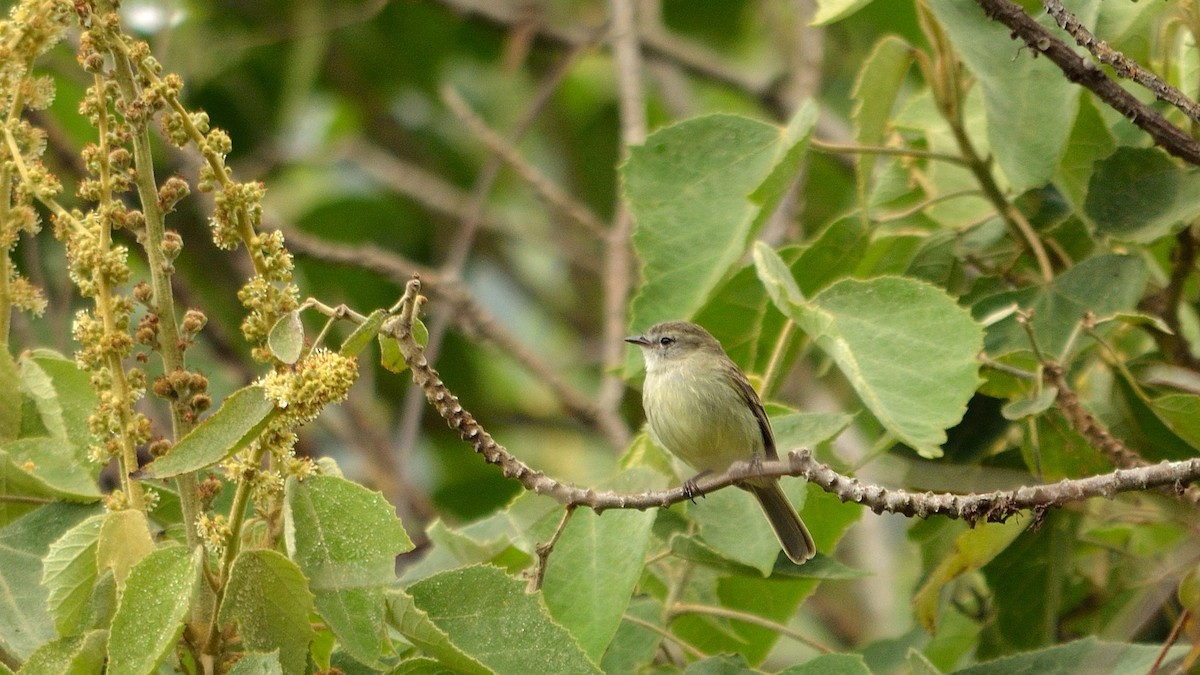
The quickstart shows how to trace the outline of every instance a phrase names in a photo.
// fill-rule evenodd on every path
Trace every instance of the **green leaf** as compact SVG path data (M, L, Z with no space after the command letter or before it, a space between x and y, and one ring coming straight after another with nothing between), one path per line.
M395 374L403 373L408 367L398 342L394 337L380 333L378 339L381 355L381 365L387 370Z
M739 489L723 489L706 495L688 506L688 514L699 526L700 536L706 544L726 558L754 569L763 577L770 575L780 554L780 545L758 503L749 492ZM794 485L804 485L799 481L784 481L785 492L792 498L803 495L803 488L795 489Z
M543 595L551 615L577 639L592 661L598 662L618 629L636 584L643 571L643 563L656 513L652 510L617 509L598 514L589 509L577 509L557 543L548 561L543 586ZM621 474L617 482L604 487L622 491L635 492L665 487L666 478L647 469L635 469ZM580 575L578 570L591 570L588 574Z
M1092 667L1094 672L1113 673L1148 673L1162 651L1161 645L1102 642L1092 635L1083 639L1037 651L1026 652L957 670L955 675L1010 675L1014 673L1036 673L1040 675L1069 675L1080 672L1081 667ZM1165 662L1170 662L1186 653L1187 647L1182 645L1168 651Z
M858 579L870 576L870 572L849 567L835 559L818 552L816 556L801 565L797 565L783 558L777 558L774 567L770 572L771 577L782 578L836 580L847 580ZM762 576L761 570L730 559L698 538L681 535L675 535L670 538L669 546L672 553L685 559L725 573L747 576Z
M363 664L376 665L383 654L386 642L384 625L385 611L384 590L395 581L395 556L412 550L413 546L393 508L379 493L336 476L311 476L302 482L290 477L285 488L284 517L284 536L288 554L309 580L318 614L325 620L347 652Z
M756 225L769 216L784 188L794 177L815 118L815 109L806 105L785 129L735 115L709 115L681 122L651 134L643 145L631 148L630 158L622 168L625 195L637 222L632 242L643 264L643 285L631 307L632 326L645 326L670 317L691 317L742 255Z
M987 133L990 149L1016 193L1044 185L1052 177L1067 146L1080 97L1080 88L1063 76L1061 71L1048 58L1037 58L1037 52L1012 39L1009 29L987 17L978 4L966 2L932 2L927 5L981 86L987 114ZM1099 0L1074 3L1072 9L1083 25L1094 25ZM1052 27L1054 22L1043 14L1038 20Z
M48 591L47 604L59 634L70 635L79 631L94 586L99 575L96 556L97 543L105 516L99 514L84 521L67 532L50 546L44 561L42 583Z
M427 614L415 605L412 597L402 590L392 589L388 593L389 622L399 633L420 650L435 657L441 663L457 672L469 675L489 675L494 672L457 648L449 636L432 621Z
M996 612L996 627L1004 637L1005 645L1015 650L1025 650L1052 644L1057 641L1060 615L1062 611L1068 567L1061 563L1075 558L1079 516L1062 510L1049 511L1040 524L1036 536L1019 537L981 569L994 593L993 601Z
M48 553L50 546L68 531L99 510L97 506L85 506L62 503L54 503L40 508L23 516L0 530L0 651L16 656L20 661L28 658L38 646L58 636L48 608L48 591L40 582L43 576L42 560Z
M776 415L770 410L771 416L771 424L776 440L776 445L782 457L787 451L799 448L813 448L821 443L831 440L840 434L854 419L853 415L834 413L801 412Z
M1109 156L1116 148L1116 140L1090 97L1082 97L1067 148L1053 183L1069 202L1076 213L1085 213L1085 203L1088 196L1089 184L1097 167L1097 161Z
M862 260L871 241L871 233L859 217L845 217L836 220L827 226L809 246L804 247L796 261L790 265L793 276L801 291L807 296L813 295L841 278L851 275Z
M378 333L384 322L389 316L386 311L380 309L373 312L342 342L339 352L342 356L355 357L363 350Z
M243 642L248 650L263 652L279 651L283 672L289 675L305 673L309 645L315 635L308 618L313 609L313 595L301 570L284 556L272 550L243 550L234 562L219 618L221 622L237 621Z
M36 650L22 666L18 672L22 675L92 675L104 671L105 649L108 632L104 630L93 630L82 634L65 637L46 643Z
M279 655L277 651L269 653L244 653L239 655L239 659L228 672L227 675L282 675L283 671L279 659Z
M979 301L971 309L976 318L987 316L999 309L1015 303L1032 314L1031 325L1040 350L1051 357L1062 360L1064 350L1086 312L1102 317L1134 309L1142 295L1149 273L1144 262L1137 256L1106 254L1082 261L1053 279L1050 284L994 294ZM989 325L984 345L989 355L997 356L1016 351L1027 351L1031 349L1028 335L1015 316L1010 316Z
M102 496L93 475L90 462L85 463L79 459L75 448L66 437L42 437L20 438L0 445L0 462L6 458L10 466L6 471L26 473L30 486L36 486L37 494L71 501L95 501Z
M1055 387L1045 387L1030 398L1016 400L1005 404L1001 411L1004 418L1011 421L1015 421L1039 415L1049 409L1054 404L1059 390Z
M626 618L620 625L601 662L601 669L606 673L635 673L645 664L651 662L663 639L661 634ZM663 612L661 603L655 599L647 596L639 595L632 600L626 612L626 616L654 625L661 623Z
M835 673L842 675L870 675L871 671L867 666L862 655L858 654L822 654L801 664L790 667L778 672L778 675L825 675Z
M89 372L79 368L75 361L52 351L40 349L33 351L21 360L22 380L36 400L41 394L32 393L34 389L41 391L44 385L34 383L43 381L43 377L49 378L49 384L53 391L54 402L43 409L42 404L37 404L44 421L49 416L62 420L62 426L79 463L83 465L94 465L87 458L87 447L93 441L87 422L95 409L97 397L91 385ZM95 465L91 470L94 477L100 469Z
M805 298L794 278L790 269L773 249L762 241L754 243L753 254L756 273L771 300L777 307L798 306L806 302Z
M147 518L143 512L131 509L108 513L100 529L96 548L97 566L100 571L112 569L119 594L124 587L124 582L130 571L136 564L156 549L150 536Z
M1089 184L1085 206L1086 213L1096 225L1099 233L1121 240L1139 243L1148 243L1176 233L1200 215L1200 171L1182 169L1163 152L1155 148L1138 148L1120 147L1113 154L1097 163Z
M29 401L32 402L42 426L48 435L60 439L68 439L68 432L62 406L50 375L39 365L30 358L22 358L19 363L20 387L21 393L27 396Z
M1151 399L1146 402L1155 415L1170 431L1196 449L1200 449L1200 397L1193 394L1174 393L1164 395Z
M304 329L298 311L293 310L286 313L278 319L270 331L268 338L268 347L274 356L285 364L294 364L299 358L304 348Z
M723 654L707 657L690 664L684 671L684 675L754 675L759 672L749 667L745 656L738 654Z
M852 92L855 103L852 117L855 128L855 139L860 146L870 147L883 145L884 134L892 120L892 109L914 58L915 49L905 41L893 35L887 35L878 41L860 70ZM856 157L856 181L860 197L860 208L865 210L867 187L879 156L871 153L862 153Z
M152 672L174 648L184 629L184 619L197 595L204 550L198 546L194 552L181 545L169 545L148 555L131 569L112 624L108 644L108 673L112 675L124 674L135 675ZM227 601L236 602L236 598L227 595Z
M22 397L11 393L20 391L21 387L19 370L12 356L6 348L0 348L0 391L6 392L5 396L0 396L0 441L6 441L18 438L21 425L21 417Z
M811 22L812 26L823 26L831 24L846 18L872 2L872 0L817 0L817 10Z
M982 523L958 536L954 543L952 552L937 565L914 596L913 603L918 618L927 631L932 632L936 625L942 589L952 581L967 573L980 569L1003 551L1023 532L1028 522L1019 522L1015 518L1006 523Z
M982 328L941 289L907 278L883 277L867 281L843 280L824 290L805 305L781 307L834 361L867 406L884 427L924 456L937 457L946 438L944 430L960 420L979 382L977 356L982 346Z
M500 569L488 566L474 566L442 572L412 584L407 590L417 608L425 612L431 622L444 632L458 649L500 675L524 675L530 671L530 654L537 654L537 670L550 673L599 673L598 669L582 650L572 635L550 618L539 596L527 594L524 582L511 578Z
M167 454L141 469L140 477L165 478L202 469L223 460L247 445L257 437L277 412L275 405L265 395L264 389L257 385L250 385L235 392L226 399L219 409L181 439Z

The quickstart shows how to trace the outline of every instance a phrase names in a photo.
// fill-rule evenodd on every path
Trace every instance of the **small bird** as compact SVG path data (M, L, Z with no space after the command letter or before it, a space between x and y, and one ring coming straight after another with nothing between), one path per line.
M685 321L669 321L656 324L642 335L624 338L641 349L646 365L646 376L643 391L643 405L652 435L659 444L701 473L722 472L735 462L764 457L773 460L778 457L772 430L759 397L743 372L727 355L718 340L701 326ZM759 501L786 555L795 563L803 563L815 555L816 549L810 533L788 500L776 478L752 478L739 484Z

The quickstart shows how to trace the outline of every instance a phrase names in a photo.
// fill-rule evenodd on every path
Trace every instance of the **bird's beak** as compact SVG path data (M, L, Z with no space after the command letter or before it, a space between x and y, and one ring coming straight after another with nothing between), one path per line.
M651 343L649 339L644 336L632 336L624 338L624 341L633 344L637 345L641 347L645 347L650 346Z

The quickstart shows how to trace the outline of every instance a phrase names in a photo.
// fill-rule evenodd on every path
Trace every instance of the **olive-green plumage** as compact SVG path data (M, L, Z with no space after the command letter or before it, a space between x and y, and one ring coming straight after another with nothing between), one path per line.
M646 364L647 373L643 391L643 402L652 435L659 444L702 473L724 471L734 462L747 460L755 456L776 459L777 453L770 424L758 396L744 374L726 354L718 341L703 328L690 322L671 321L656 324L643 335L625 339L641 348ZM777 478L759 478L741 484L758 499L786 554L793 562L802 563L815 555L815 546L806 527L782 491Z

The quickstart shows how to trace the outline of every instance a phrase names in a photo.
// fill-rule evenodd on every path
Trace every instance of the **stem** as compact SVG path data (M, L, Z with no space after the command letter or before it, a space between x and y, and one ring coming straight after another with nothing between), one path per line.
M174 301L171 274L174 268L163 252L163 243L165 231L165 215L159 201L148 128L144 125L133 129L132 138L136 185L144 216L146 229L142 245L147 258L153 294L154 311L158 317L158 351L165 375L186 369ZM179 494L182 514L188 546L194 548L202 544L196 525L200 510L197 477L190 473L176 477L175 482ZM114 77L125 101L134 101L138 95L132 65L126 53L115 49L110 52L114 60ZM172 438L177 440L188 433L196 424L189 413L189 401L177 396L170 404ZM114 35L112 39L118 42L121 37ZM97 75L97 87L101 83Z
M787 347L795 331L795 323L788 318L775 343L774 349L763 376L762 391L764 399L773 391L776 379L779 377Z
M219 622L219 616L227 588L232 566L240 550L240 539L246 511L253 485L253 477L243 474L239 480L229 513L229 535L222 558L207 638L203 653L215 657L220 647L221 638ZM252 449L247 466L259 468L266 447L260 443Z
M827 654L834 652L831 648L804 635L788 626L756 615L720 607L681 603L673 606L670 613L672 618L685 614L695 614L713 616L736 620L769 629L792 638L810 647L819 652Z
M131 408L133 400L122 360L118 354L110 349L105 350L105 363L112 379L112 391L121 424L119 466L122 487L131 506L139 511L146 512L140 481L130 476L138 467L136 449L128 432L132 424ZM95 307L103 323L105 336L112 336L118 332L113 311L113 292L105 271L102 266L95 274L97 292ZM108 212L113 202L110 169L107 159L102 159L99 164L100 201L102 212ZM108 114L105 109L98 116L98 141L101 158L108 158L110 151L108 144ZM108 218L100 217L99 221L99 241L96 246L104 254L112 249L111 229ZM100 101L105 100L103 83L97 74L95 78L96 95Z

